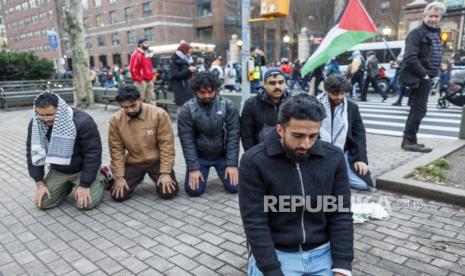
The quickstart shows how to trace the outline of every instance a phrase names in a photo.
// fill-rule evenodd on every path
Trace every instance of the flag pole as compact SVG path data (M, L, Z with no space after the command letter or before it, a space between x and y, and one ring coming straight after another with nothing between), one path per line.
M391 56L392 56L395 62L397 60L397 58L394 54L392 50L387 43L387 42L384 37L383 35L382 38L382 39ZM378 34L381 35L379 32L378 30Z

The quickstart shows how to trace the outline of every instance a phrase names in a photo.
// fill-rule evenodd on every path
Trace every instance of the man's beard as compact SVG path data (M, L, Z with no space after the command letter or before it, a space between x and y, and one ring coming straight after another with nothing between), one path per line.
M142 108L141 106L138 112L127 112L126 114L132 119L137 118L140 114L142 110Z
M284 136L283 139L283 143L282 141L283 148L288 158L292 160L294 162L301 162L308 158L308 157L310 154L310 149L303 155L297 153L296 150L293 149L287 146L286 143Z
M329 97L328 98L328 99L331 105L337 106L338 105L342 103L343 101L343 100L339 102L335 102L334 100Z

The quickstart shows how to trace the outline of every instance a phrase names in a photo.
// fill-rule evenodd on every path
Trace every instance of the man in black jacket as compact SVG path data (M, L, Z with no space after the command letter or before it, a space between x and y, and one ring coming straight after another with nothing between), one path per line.
M425 7L423 22L420 26L412 30L407 36L404 56L401 68L399 81L401 87L407 87L410 89L409 98L410 111L407 119L401 146L405 151L426 152L430 152L431 148L426 148L423 144L419 144L417 140L417 134L422 120L425 116L427 112L427 104L429 93L431 89L431 79L437 76L440 68L442 53L439 23L443 14L446 12L446 6L442 3L436 1L429 4Z
M351 90L351 83L340 76L334 75L327 78L324 82L325 93L321 94L317 97L325 108L327 116L322 122L320 133L320 139L336 146L343 150L347 162L349 185L353 188L363 190L368 190L373 186L368 167L366 136L365 128L357 105L351 101L346 99L345 94Z
M53 208L66 198L75 186L74 198L79 209L92 209L99 203L103 196L104 186L104 177L99 171L101 160L102 149L100 137L97 127L91 116L84 112L70 108L57 94L46 92L39 95L34 102L34 116L29 124L27 140L27 161L29 174L36 183L37 189L34 199L36 206L41 209ZM44 164L50 164L50 170L44 178Z
M251 247L252 255L249 260L249 275L334 275L350 275L353 253L353 221L350 209L350 190L347 179L347 169L343 154L337 147L318 139L321 122L325 116L324 107L314 97L304 94L298 94L285 101L280 108L276 130L265 138L264 142L252 148L242 156L239 172L241 186L239 190L239 206L247 240Z
M277 123L278 110L284 100L289 97L289 93L286 91L285 78L285 74L280 69L272 68L265 72L264 77L264 87L260 87L258 90L257 96L249 98L245 103L242 112L240 121L241 123L241 134L242 144L245 151L262 142L264 137L274 129Z
M178 132L187 166L185 189L190 196L200 196L205 190L210 167L214 167L226 190L231 193L236 193L238 189L238 172L237 168L239 151L240 129L239 114L233 103L229 100L220 96L218 90L221 84L218 78L212 72L200 72L192 77L190 85L195 93L195 97L183 105L178 116Z

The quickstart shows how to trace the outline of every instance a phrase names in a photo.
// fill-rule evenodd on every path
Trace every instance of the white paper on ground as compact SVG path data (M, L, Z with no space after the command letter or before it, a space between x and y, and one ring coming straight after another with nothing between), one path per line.
M371 218L373 219L377 219L381 220L388 217L389 215L386 211L381 205L374 203L356 203L351 206L351 210L353 213L353 217L354 223L363 223Z

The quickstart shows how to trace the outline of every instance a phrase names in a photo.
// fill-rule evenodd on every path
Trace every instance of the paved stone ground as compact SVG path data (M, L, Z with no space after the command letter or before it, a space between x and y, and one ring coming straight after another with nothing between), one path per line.
M58 208L48 211L37 210L33 205L34 185L27 173L25 158L26 127L31 114L31 110L18 110L0 113L0 128L2 135L0 142L0 273L5 276L16 275L238 275L245 275L246 265L244 244L245 240L238 209L237 196L226 194L216 179L210 182L205 195L200 198L190 199L182 190L174 200L169 201L161 200L155 195L152 183L148 180L138 188L131 199L123 203L115 203L106 195L103 202L95 210L83 212L73 207L71 197ZM372 221L355 227L355 248L354 275L465 275L465 210L448 204L376 190L372 192L353 192L357 197L381 203L390 208L390 217L382 221ZM372 135L368 135L368 143L372 174L376 176L415 158L421 154L402 152L399 147L401 138ZM112 112L99 107L90 111L98 123L104 144L104 161L108 162L109 158L107 146L107 125ZM184 180L185 168L178 140L176 170L178 180ZM449 141L436 139L422 141L433 147Z

